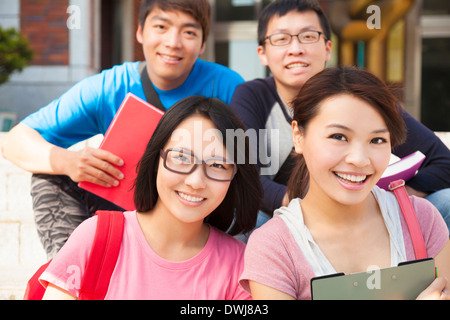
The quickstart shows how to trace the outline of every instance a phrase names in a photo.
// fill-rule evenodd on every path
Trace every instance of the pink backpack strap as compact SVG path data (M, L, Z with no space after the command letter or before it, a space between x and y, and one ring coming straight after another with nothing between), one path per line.
M411 236L415 254L415 258L418 260L427 258L426 248L423 236L420 227L419 223L405 186L405 181L400 179L392 182L389 185L389 189L394 192L404 217Z
M94 243L90 253L88 261L81 284L79 300L103 300L107 292L109 285L111 276L114 270L121 246L124 226L124 217L123 212L117 211L97 211L98 220Z

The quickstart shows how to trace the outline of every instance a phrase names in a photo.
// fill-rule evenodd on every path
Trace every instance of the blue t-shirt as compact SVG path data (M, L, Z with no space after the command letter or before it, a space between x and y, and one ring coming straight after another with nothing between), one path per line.
M129 92L146 101L138 68L140 62L128 62L87 78L78 83L60 97L41 109L25 118L22 123L38 131L44 139L53 144L65 148L98 134L105 134L123 100ZM245 81L239 74L228 68L218 64L197 59L192 71L184 83L176 89L165 91L155 88L163 105L167 109L183 98L194 95L200 95L217 98L229 104L237 86Z

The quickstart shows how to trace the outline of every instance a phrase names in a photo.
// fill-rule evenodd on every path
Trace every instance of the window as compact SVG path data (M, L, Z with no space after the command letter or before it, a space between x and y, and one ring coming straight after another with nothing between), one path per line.
M433 131L450 131L450 62L448 58L450 55L450 1L446 0L423 0L421 24L422 32L422 61L421 94L421 121Z
M214 35L214 58L215 62L225 65L241 74L245 80L250 80L255 78L266 77L268 73L265 67L261 64L257 54L257 24L258 18L263 8L269 4L272 0L215 0L213 3L215 15L215 21L213 29Z
M422 78L421 119L423 123L433 131L450 131L450 62L448 58L450 55L450 37L446 38L424 38L422 44Z
M216 0L215 4L216 12L216 21L238 21L253 20L257 20L262 9L268 4L273 1L269 0Z
M423 3L423 14L426 15L450 15L450 1L446 0L424 0Z

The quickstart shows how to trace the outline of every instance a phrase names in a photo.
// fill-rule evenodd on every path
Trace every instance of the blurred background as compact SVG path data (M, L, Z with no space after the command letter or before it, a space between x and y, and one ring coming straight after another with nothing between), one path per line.
M14 27L27 39L34 54L30 65L22 73L15 72L8 82L0 86L0 106L2 130L6 131L27 115L45 105L84 77L123 62L143 59L141 49L135 38L139 0L0 0L0 24L3 28ZM371 71L389 83L398 85L403 91L401 97L407 110L416 118L435 131L450 131L450 39L450 0L319 0L330 20L333 31L333 59L329 65L357 65ZM223 64L236 70L247 80L268 75L268 71L262 67L256 54L256 39L257 17L270 0L210 0L213 10L213 22L207 49L202 58ZM369 19L373 25L374 19L379 28L369 29L367 25ZM379 13L367 10L372 4L380 8Z
M0 109L3 115L0 122L3 132L32 112L45 105L84 77L123 62L143 59L141 49L135 38L139 0L0 0L0 24L3 28L14 27L27 39L34 54L30 65L22 73L15 72L9 82L0 86ZM375 73L387 82L403 88L402 99L406 109L416 118L435 131L450 131L450 39L450 0L319 0L331 21L333 32L333 59L329 65L357 65ZM236 70L247 80L268 75L268 71L262 67L256 54L256 39L257 17L270 0L210 0L213 7L213 22L207 49L202 58L223 64ZM369 19L377 19L378 28L369 29L367 25ZM378 18L376 12L367 10L372 4L380 8Z
M48 104L83 78L126 61L143 60L142 50L135 37L140 0L0 0L0 141L8 130L29 114ZM329 66L354 65L368 69L388 83L402 89L399 94L408 112L442 137L450 146L450 0L319 0L330 20L333 32L333 56ZM31 174L22 170L0 156L0 299L21 299L28 279L46 259L35 230L29 186ZM256 52L257 17L270 0L210 0L213 10L213 22L203 59L220 63L237 71L247 80L268 76L269 72L260 62ZM101 141L101 137L85 143L95 146Z

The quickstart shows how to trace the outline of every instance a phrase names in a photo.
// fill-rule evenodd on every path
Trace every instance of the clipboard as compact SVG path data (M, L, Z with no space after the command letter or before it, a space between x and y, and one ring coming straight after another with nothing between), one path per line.
M416 260L400 263L397 267L393 267L346 275L342 273L335 274L311 278L311 296L312 300L411 300L416 299L419 294L431 284L436 277L436 270L433 257L428 259Z

